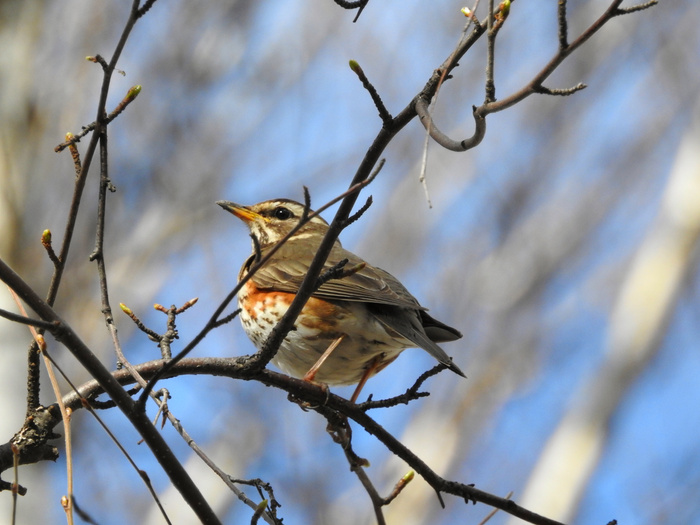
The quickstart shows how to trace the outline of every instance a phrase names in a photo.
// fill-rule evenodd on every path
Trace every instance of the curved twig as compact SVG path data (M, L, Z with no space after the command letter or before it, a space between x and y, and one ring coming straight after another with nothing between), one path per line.
M476 107L473 107L473 115L475 122L475 129L474 134L470 138L459 141L453 140L439 130L434 124L428 108L428 102L422 98L418 98L415 103L415 110L427 132L438 144L449 150L457 152L462 152L475 147L479 145L485 136L486 128L486 124L485 117L479 114Z
M459 152L472 148L484 138L479 132L485 132L485 117L489 114L505 110L534 94L542 94L560 96L567 96L585 88L586 84L580 83L570 88L552 89L544 87L543 83L563 62L569 56L589 39L614 17L641 11L657 4L658 0L654 0L628 8L620 8L621 0L614 0L602 15L585 30L572 42L568 44L568 28L566 18L566 0L560 0L557 13L558 21L558 50L554 56L532 79L526 86L502 100L495 100L495 85L493 85L493 46L496 33L502 27L505 17L492 21L493 13L489 14L489 56L486 83L486 99L483 105L473 108L473 113L477 126L474 134L471 138L459 141L450 138L437 128L428 111L428 104L433 92L427 89L414 101L414 106L424 127L436 142L447 149ZM459 58L463 52L460 48L458 52L453 53L443 66L449 71L457 65L453 55ZM478 40L484 30L483 26L477 25L472 35Z

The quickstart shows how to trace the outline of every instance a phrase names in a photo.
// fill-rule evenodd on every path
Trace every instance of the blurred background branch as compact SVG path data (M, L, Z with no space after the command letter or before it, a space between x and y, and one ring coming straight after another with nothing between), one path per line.
M693 120L700 84L698 67L700 6L685 0L616 19L572 55L550 79L549 86L589 85L568 98L534 97L490 118L488 132L479 148L459 156L432 145L428 167L432 210L428 209L418 179L423 127L410 124L386 151L387 165L371 188L376 205L342 235L344 245L399 277L438 317L467 335L449 350L470 378L465 381L442 374L425 382L431 397L373 415L440 475L472 482L487 492L528 497L539 473L553 463L575 470L567 496L546 490L545 501L531 500L535 512L555 511L572 523L643 522L688 523L699 519L697 454L700 417L690 400L697 399L697 253L692 226L692 207L677 205L676 180L698 162L683 144L698 143ZM179 326L181 340L189 340L235 283L239 262L250 252L244 229L234 231L213 203L222 198L251 203L274 197L300 198L302 185L310 186L315 205L327 201L345 187L375 132L376 109L346 64L350 58L361 63L390 113L405 106L452 47L466 20L458 11L406 0L399 9L371 2L358 20L331 2L277 8L268 2L240 1L196 3L180 1L156 3L126 44L108 108L115 107L133 84L144 86L137 100L110 125L110 173L117 192L111 199L105 243L113 299L133 306L201 299ZM73 0L56 6L33 0L2 2L0 21L0 256L42 291L48 287L52 266L39 241L43 229L61 230L75 179L70 154L52 152L67 132L93 121L100 67L83 59L113 49L128 5ZM173 412L188 415L188 430L219 467L241 478L261 477L271 484L289 523L372 523L375 517L368 499L315 415L302 414L276 391L243 381L191 377L168 380ZM88 418L74 418L76 472L110 472L109 488L87 475L76 477L76 496L100 523L148 523L153 509L140 484ZM543 1L513 4L496 46L495 76L499 93L512 93L539 70L559 41L556 5ZM73 252L56 305L106 363L114 363L100 311L99 289L88 258L94 246L95 199L87 199L85 216L76 223ZM473 127L472 106L483 98L483 61L466 57L442 89L434 116L449 136L466 136ZM25 328L0 322L0 394L5 401L0 435L10 436L24 421ZM385 511L387 523L449 523L484 516L488 509L451 502L442 510L431 488L417 477ZM58 502L62 466L40 464L21 470L22 484L31 489L19 502L22 522L55 522L63 517L60 505L29 505L29 499ZM379 494L388 494L407 466L358 431L352 446L373 465L369 471ZM238 505L217 477L196 461L186 466L223 521L249 520L249 508ZM376 399L404 392L432 363L417 351L391 365L395 380L376 379L367 386ZM244 355L253 348L234 322L213 333L198 350L200 356ZM124 318L117 318L125 354L134 363L157 358L160 351ZM569 34L578 34L595 20L597 1L569 3ZM564 458L548 452L571 420L578 423L587 448L564 448ZM166 508L186 522L192 514L150 467ZM78 384L89 377L58 349L56 358ZM137 439L110 410L105 415L125 443ZM151 455L133 446L136 463L147 466ZM8 296L0 293L0 309L13 310ZM84 191L95 197L98 183L93 178ZM176 452L189 459L187 446L177 442ZM505 523L508 516L499 512L489 523ZM651 279L644 268L660 259ZM7 499L0 498L0 514L7 515ZM156 326L156 311L143 322Z

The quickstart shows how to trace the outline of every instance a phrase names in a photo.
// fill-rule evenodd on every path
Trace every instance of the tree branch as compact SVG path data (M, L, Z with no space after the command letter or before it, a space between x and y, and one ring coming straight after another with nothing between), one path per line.
M403 460L429 483L438 495L442 493L455 495L467 501L479 502L501 510L530 523L544 525L562 525L555 521L539 515L518 505L514 501L482 491L470 485L456 481L447 480L438 475L422 460L366 413L364 408L327 391L314 384L266 369L260 371L253 377L240 358L191 358L179 362L176 366L170 369L164 378L190 374L216 376L258 381L263 384L281 389L307 404L327 418L329 410L353 420L374 436L390 451ZM142 376L148 378L153 376L161 367L162 361L158 360L140 364L135 367ZM101 385L96 381L91 381L78 388L83 397L90 399L101 393ZM134 380L126 370L113 371L114 380L126 385ZM75 409L81 407L79 397L72 392L63 397L66 406Z

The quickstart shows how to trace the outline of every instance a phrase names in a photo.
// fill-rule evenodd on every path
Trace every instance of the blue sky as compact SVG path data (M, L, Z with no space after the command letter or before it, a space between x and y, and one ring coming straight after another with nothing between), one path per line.
M589 88L568 98L533 96L509 110L489 116L486 140L476 149L459 155L429 146L429 181L434 208L427 207L417 177L423 144L423 129L413 121L386 150L386 168L362 197L371 194L376 202L364 218L342 234L343 245L397 275L435 315L465 332L464 341L444 346L468 375L468 381L442 374L427 385L435 395L410 407L377 412L377 420L400 435L425 411L441 411L454 420L461 448L447 475L498 495L513 490L517 501L547 439L604 360L613 306L630 262L654 222L677 149L697 113L698 73L690 68L699 51L696 32L683 30L700 15L697 5L687 1L614 20L552 75L549 88L587 83ZM309 186L315 206L343 192L381 123L368 96L346 64L358 60L394 115L404 107L453 48L464 22L458 7L407 1L370 3L358 23L332 3L271 2L193 7L183 2L159 3L135 29L119 67L128 73L113 80L113 101L133 83L143 84L141 96L110 129L112 177L120 191L111 198L117 214L109 233L126 243L148 210L158 210L158 220L177 224L155 254L139 264L168 278L147 298L125 277L114 277L114 303L127 302L151 327L163 322L163 315L149 312L153 302L179 304L197 295L201 302L179 321L183 346L235 284L238 268L250 249L246 228L213 204L219 198L251 203L275 197L302 198L301 185ZM697 260L696 256L653 358L630 386L611 418L605 447L573 519L574 523L691 523L700 521L700 510L688 487L698 487L698 415ZM348 523L370 520L368 501L317 417L288 404L284 394L253 383L234 383L214 378L183 378L169 382L175 413L205 449L230 439L246 458L240 477L259 477L274 483L286 523L327 523L319 508L340 512ZM552 2L516 2L498 43L497 94L502 97L523 85L553 54L556 39ZM102 453L108 445L81 440L77 462L83 468L97 460L113 480L104 485L81 475L77 495L102 523L122 523L130 515L110 493L111 484L150 507L137 478L117 455ZM437 110L439 125L454 137L472 134L471 107L483 99L483 42L479 42L443 88ZM410 350L367 386L376 398L400 393L433 362L419 350ZM239 355L254 351L236 321L208 337L195 355ZM357 452L372 459L370 475L390 488L388 452L359 428L354 435ZM448 496L448 509L430 513L430 523L478 522L489 509L464 505ZM524 240L505 261L491 296L479 288L478 272L498 273L487 261L520 234ZM135 361L154 358L155 347L118 318L125 345ZM570 2L573 32L603 9L604 2ZM64 82L95 90L97 74L82 63ZM168 486L143 447L135 452L159 488ZM74 56L94 54L94 40L73 37ZM248 520L248 508L232 502L226 522ZM75 0L79 35L89 27L88 9ZM476 399L476 387L498 365L504 369ZM515 298L515 285L526 281L528 267L536 282ZM108 27L119 27L118 6L107 6ZM170 432L170 441L184 459L188 449ZM580 218L580 227L558 233L557 227ZM88 96L79 111L92 116L94 103ZM111 33L104 33L101 54L112 48ZM113 428L125 427L119 414L109 413ZM49 470L59 479L64 475L60 463ZM537 224L536 234L525 235L528 223ZM447 436L432 436L438 449ZM506 523L501 513L489 523ZM34 67L52 68L49 59ZM135 441L126 428L123 440Z

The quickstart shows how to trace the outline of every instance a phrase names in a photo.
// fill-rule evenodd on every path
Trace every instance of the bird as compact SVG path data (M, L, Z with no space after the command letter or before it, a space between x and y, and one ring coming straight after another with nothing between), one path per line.
M273 364L288 375L325 385L358 385L351 399L355 402L365 382L392 362L407 348L422 348L447 368L461 376L467 377L437 343L453 341L463 337L459 331L433 318L393 275L366 262L362 258L347 250L336 239L325 265L322 274L347 259L342 277L325 280L310 297L272 360ZM224 200L215 203L247 224L253 239L253 252L242 265L238 277L239 282L245 278L258 258L262 258L305 218L311 216L265 263L252 274L238 292L239 317L245 332L259 350L293 300L329 227L324 219L300 203L289 199L279 198L247 206Z

